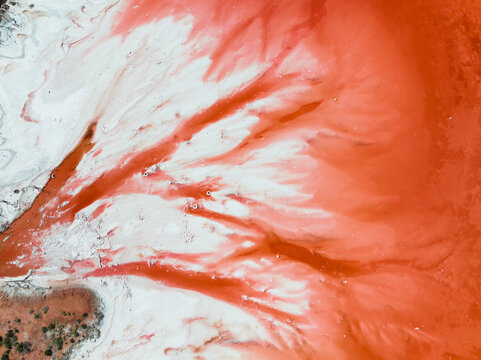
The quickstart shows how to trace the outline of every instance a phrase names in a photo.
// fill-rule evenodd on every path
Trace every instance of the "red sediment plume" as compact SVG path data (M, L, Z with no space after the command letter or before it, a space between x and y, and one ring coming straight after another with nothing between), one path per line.
M85 187L71 200L65 210L70 214L71 220L76 213L97 200L116 193L117 189L135 174L143 174L146 169L162 161L166 161L177 148L179 144L191 139L195 134L204 128L241 108L250 102L279 87L276 83L272 73L272 67L250 84L228 96L217 101L202 111L181 123L173 134L152 147L135 154L126 156L122 161L123 165L108 171Z
M86 277L93 276L114 276L129 275L145 277L156 281L160 281L167 286L182 289L188 289L229 303L265 313L277 320L285 321L296 317L257 302L258 299L262 299L264 295L260 292L256 291L241 279L223 277L215 274L183 269L176 266L146 262L136 262L134 263L127 263L98 269L85 275Z
M111 206L112 206L112 204L107 202L102 204L95 209L90 216L89 220L92 220L99 217L105 210Z
M289 315L264 304L265 296L245 280L224 274L249 259L274 278L290 279L307 285L304 341L319 354L337 354L332 358L379 359L434 358L473 359L480 356L481 300L479 293L481 207L479 203L480 164L479 87L481 76L481 17L477 4L455 1L449 4L416 0L395 4L379 1L358 2L314 1L128 1L112 34L126 37L139 27L171 15L175 20L187 17L193 21L192 40L203 34L218 35L217 40L205 50L212 62L203 80L219 81L235 70L251 64L264 66L256 78L180 123L173 133L148 149L125 155L117 167L104 173L73 196L63 196L61 189L90 147L95 125L56 170L30 209L21 216L2 234L0 272L4 277L24 274L41 260L27 258L24 268L9 263L22 255L29 255L35 239L32 232L62 221L72 221L76 213L99 200L130 190L122 185L150 167L171 158L179 145L214 123L236 113L256 101L275 97L282 105L248 111L259 118L248 134L234 149L205 161L233 167L246 165L253 150L261 153L276 141L291 140L301 143L295 161L309 160L309 165L288 166L279 161L273 175L300 169L296 180L289 180L305 197L294 205L300 211L288 217L268 204L260 212L261 196L251 200L250 194L228 195L252 211L244 217L207 209L202 205L217 188L228 189L220 173L215 182L171 183L165 192L158 192L167 199L184 198L202 202L183 209L188 217L196 216L225 226L237 233L229 237L229 252L212 262L207 255L159 253L145 261L100 267L84 276L142 276L175 288L186 289L285 321ZM161 262L185 263L198 261L212 272L199 272ZM321 210L331 215L323 229L312 210ZM79 272L96 266L89 262L71 265L66 271ZM91 215L94 219L106 209L103 204ZM310 357L299 348L294 349L301 359ZM112 254L106 254L105 264L112 264ZM69 201L60 211L55 208L64 201ZM252 245L242 247L244 240ZM159 180L149 176L147 181Z
M22 109L21 115L20 115L22 119L23 119L27 122L36 123L38 123L38 121L34 119L31 118L28 114L28 112L32 98L34 94L34 92L30 92L28 96L28 100L25 103Z
M90 272L91 270L97 268L99 264L98 263L91 260L85 260L73 261L67 260L67 261L69 265L70 266L62 267L62 271L69 274L77 274L83 271L85 272L87 268Z
M93 155L91 155L95 158L96 157L102 153L102 149L97 149L99 150L95 151Z
M38 245L38 239L33 233L44 229L48 229L53 221L58 221L58 212L55 206L63 202L58 198L61 189L68 179L72 176L84 154L88 152L93 146L92 140L96 129L96 120L94 120L88 128L81 140L76 146L55 169L47 182L28 210L22 214L2 233L0 245L0 274L3 276L18 276L27 274L29 270L37 267L41 265L42 261L39 255L32 259L31 254L34 247ZM27 256L22 262L20 266L10 263L18 258L22 255ZM47 209L46 205L57 198L57 202Z
M231 162L239 162L246 155L262 146L264 146L277 137L281 136L291 130L295 130L312 124L312 117L317 118L318 114L314 112L322 104L322 100L302 104L293 110L284 108L281 112L277 111L271 114L262 113L257 115L262 119L250 129L250 135L244 138L240 144L233 149L221 155L213 157L203 162L208 163L213 163L218 162L222 163ZM313 113L310 119L307 115Z
M197 184L187 184L171 183L168 190L166 194L164 194L164 198L180 198L178 197L187 198L192 198L197 200L204 199L210 199L214 190L218 189L218 185L213 181L205 181Z
M307 265L315 270L334 277L362 275L363 271L361 264L357 264L353 261L345 261L336 259L332 259L327 256L321 255L318 242L311 242L311 246L304 244L302 246L298 239L292 239L282 238L257 222L253 219L242 220L237 217L226 215L200 208L188 210L190 214L207 218L227 225L236 226L243 230L253 231L256 235L248 237L250 241L255 243L254 246L236 252L228 257L231 261L237 257L247 257L258 259L268 257L281 259L281 261L294 262Z

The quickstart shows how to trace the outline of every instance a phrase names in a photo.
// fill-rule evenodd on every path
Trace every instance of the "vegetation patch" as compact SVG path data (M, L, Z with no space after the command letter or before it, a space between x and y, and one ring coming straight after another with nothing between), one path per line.
M68 359L71 353L85 341L97 338L100 334L99 326L103 318L100 302L93 292L84 288L54 289L45 289L32 287L26 290L25 284L17 289L10 284L0 287L0 360L20 359L29 360L50 358L55 359Z

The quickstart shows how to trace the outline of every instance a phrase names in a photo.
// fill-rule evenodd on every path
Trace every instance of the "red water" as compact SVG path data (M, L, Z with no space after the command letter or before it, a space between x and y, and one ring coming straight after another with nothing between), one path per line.
M218 40L201 51L213 60L204 81L221 81L227 74L256 62L265 63L267 68L239 89L180 123L174 134L163 139L149 149L125 155L122 161L126 165L105 172L72 196L62 189L84 155L91 149L95 120L78 145L62 162L32 206L2 234L0 267L2 276L20 275L40 266L44 260L32 256L30 242L41 243L32 232L49 229L55 223L72 221L76 213L98 200L129 192L128 181L154 164L170 159L177 147L209 125L235 113L257 99L297 85L309 87L286 100L281 107L254 114L262 119L250 129L251 134L230 152L204 160L204 164L243 165L252 151L264 149L268 144L293 138L304 140L306 145L301 151L310 163L284 163L284 171L309 170L310 177L297 182L302 191L313 196L295 204L331 213L331 217L294 213L253 199L237 197L251 209L248 219L209 210L201 206L226 185L219 179L197 184L173 184L159 195L166 199L187 198L197 205L184 208L189 215L206 218L249 234L231 236L232 245L225 248L226 256L183 257L185 263L201 261L209 271L200 272L161 263L170 254L159 254L159 264L145 261L95 269L88 276L136 275L162 282L167 286L191 290L246 309L267 322L275 319L292 328L292 341L275 347L258 344L231 345L251 358L353 359L481 359L480 248L481 208L479 204L481 152L480 146L481 6L478 2L411 0L402 2L382 1L213 1L172 1L138 0L125 4L111 35L126 37L140 25L170 16L180 19L191 15L194 23L190 42L207 33ZM289 315L276 304L286 299L273 299L259 290L264 283L261 274L246 275L244 281L227 274L229 269L240 267L246 258L261 264L262 259L270 260L261 271L309 283L308 307L303 314ZM255 244L247 249L237 246L246 239ZM303 53L317 59L318 63L305 63ZM22 255L26 255L19 266L9 263ZM100 216L108 205L103 205L92 217ZM60 212L57 205L69 202Z

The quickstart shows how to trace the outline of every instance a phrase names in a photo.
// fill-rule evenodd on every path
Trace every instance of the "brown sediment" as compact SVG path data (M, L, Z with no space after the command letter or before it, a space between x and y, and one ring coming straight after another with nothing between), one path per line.
M33 288L28 285L26 290L16 284L12 285L8 284L0 288L0 355L2 360L15 359L33 360L38 359L68 359L73 350L88 339L95 339L100 335L99 326L103 317L100 300L93 291L80 287L56 289Z

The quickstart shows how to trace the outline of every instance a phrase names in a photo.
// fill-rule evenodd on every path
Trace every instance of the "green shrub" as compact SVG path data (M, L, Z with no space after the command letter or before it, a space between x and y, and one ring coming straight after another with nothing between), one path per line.
M63 339L61 337L57 337L54 341L54 343L57 347L58 350L62 350L63 346Z

